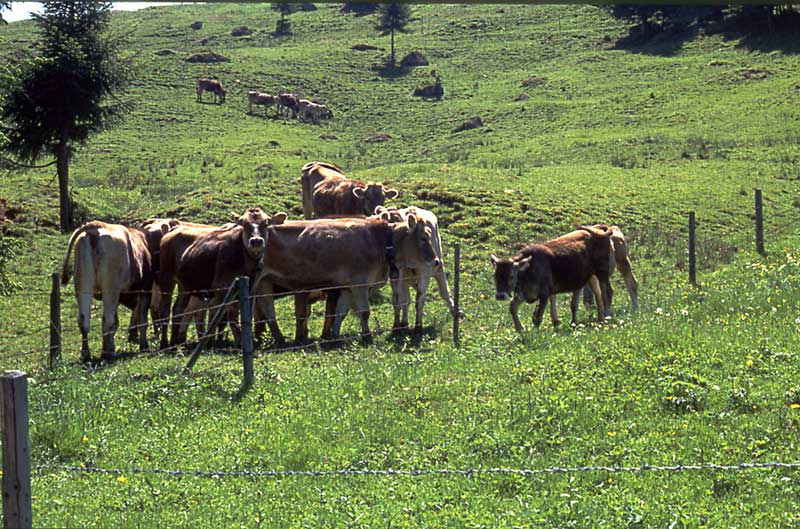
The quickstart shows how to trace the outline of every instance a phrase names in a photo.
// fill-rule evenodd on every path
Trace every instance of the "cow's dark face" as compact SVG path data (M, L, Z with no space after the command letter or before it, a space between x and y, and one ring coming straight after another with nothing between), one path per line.
M512 259L499 259L492 253L491 260L494 270L494 278L497 300L508 300L512 298L516 289L519 273L528 269L530 262L530 258L524 259L520 261L515 261Z
M362 206L363 214L367 216L372 215L376 207L384 205L386 199L392 199L399 196L399 192L394 189L386 189L383 184L370 182L364 186L360 186L353 188L353 195L362 200Z
M421 268L438 267L441 263L434 249L432 241L432 228L424 222L418 219L416 215L409 213L404 222L395 223L394 228L398 238L397 247L398 245L397 260L409 268Z
M253 259L260 259L266 248L268 237L267 227L270 221L270 217L259 208L250 208L237 220L237 224L242 227L242 241L247 252Z

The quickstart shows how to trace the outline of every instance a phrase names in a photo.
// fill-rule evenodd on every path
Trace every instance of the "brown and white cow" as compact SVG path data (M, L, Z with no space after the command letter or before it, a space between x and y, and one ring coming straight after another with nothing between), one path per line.
M310 121L313 123L318 125L322 119L333 119L333 112L324 104L317 103L304 99L299 99L297 102L297 113L301 121Z
M71 276L70 256L74 246L75 289L78 306L78 322L82 337L81 360L88 361L91 357L88 341L90 326L90 312L93 297L98 296L103 300L102 334L102 359L114 358L115 350L114 336L119 324L117 309L120 302L138 313L137 322L146 322L153 280L151 256L148 247L146 234L141 229L115 224L109 224L99 221L91 221L74 231L69 241L66 255L62 265L61 283L67 285ZM140 350L148 349L146 324L138 326Z
M291 93L280 93L277 97L277 114L280 116L291 112L292 118L297 118L297 111L298 99L296 95Z
M638 309L638 282L632 270L632 265L628 251L628 246L622 231L617 225L610 226L612 231L611 240L613 255L613 265L610 273L613 273L614 268L618 269L622 276L631 300L632 309L635 313ZM592 294L588 284L583 291L584 302L588 305L592 303ZM610 304L613 297L613 291L609 282L609 288L607 295ZM577 304L577 299L572 301ZM596 228L601 225L595 225Z
M386 187L381 183L366 183L356 180L346 178L334 164L321 164L315 161L316 167L307 171L308 165L304 166L302 173L308 172L310 176L305 178L310 182L317 178L312 171L324 177L314 185L311 197L311 207L313 215L318 218L334 216L368 216L372 215L376 207L384 205L385 201L399 197L400 193L395 189ZM304 183L304 190L308 188Z
M269 106L276 106L277 102L277 98L272 95L251 90L247 93L249 109L248 113L252 114L254 104L264 106L264 115L267 116L267 110Z
M197 102L202 102L202 92L207 91L214 93L214 101L216 104L218 96L220 104L225 103L226 90L219 80L203 78L199 78L197 86Z
M613 230L608 225L584 226L566 235L541 244L528 245L511 259L499 259L493 253L491 260L493 266L497 300L511 299L510 309L516 330L521 333L523 329L518 317L518 307L522 301L539 303L533 315L533 323L537 327L541 324L542 316L548 302L558 293L579 291L594 276L598 282L590 282L597 300L598 319L602 320L609 312L609 301L606 295L613 258L611 245L609 241ZM577 324L577 303L572 304L572 321ZM551 314L554 326L559 325L552 303Z
M201 236L184 251L177 269L176 277L181 290L212 299L212 306L221 304L227 288L237 276L249 276L253 285L262 262L269 235L267 228L270 223L282 223L286 218L286 213L278 213L271 217L258 208L249 208L238 220L235 227L216 230ZM225 312L225 321L221 322L220 328L231 322L229 312ZM177 307L177 314L181 313L185 307Z
M278 286L291 291L303 291L323 289L341 289L348 294L339 298L339 306L334 310L330 321L326 321L326 332L323 337L338 337L341 324L351 304L360 315L363 340L371 339L369 324L370 309L369 292L385 284L396 262L421 262L428 266L437 266L438 259L429 239L422 240L416 236L418 224L415 215L409 214L405 221L392 224L383 219L326 219L288 222L282 225L270 227L269 241L263 260L264 264L260 276L264 291L268 292ZM267 297L266 317L273 334L279 333L275 324L275 312L272 297Z
M439 261L438 266L428 266L423 263L414 263L397 260L397 266L399 270L399 279L393 283L394 329L401 329L408 328L409 322L408 314L410 303L410 286L414 287L416 291L415 307L416 311L415 331L421 331L423 325L424 307L428 286L432 277L436 280L441 298L443 299L453 317L459 317L464 315L455 313L455 307L449 291L444 265L441 241L438 226L438 220L435 214L427 210L413 206L405 209L399 209L392 207L379 206L375 210L375 216L388 215L390 222L401 222L407 218L410 213L416 216L418 226L416 236L422 239L429 239Z

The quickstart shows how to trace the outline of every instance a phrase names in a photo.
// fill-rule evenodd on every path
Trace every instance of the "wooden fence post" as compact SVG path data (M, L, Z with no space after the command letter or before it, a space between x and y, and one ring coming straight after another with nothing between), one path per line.
M689 215L689 260L688 264L689 276L689 280L691 284L696 286L696 231L695 212L690 210Z
M762 191L760 188L755 188L755 224L756 248L758 253L763 256L765 256L763 223L763 214Z
M243 276L239 278L239 295L242 351L243 353L243 366L244 378L243 387L248 388L254 383L254 374L253 355L254 351L252 321L252 300L250 294L250 282L248 276Z
M460 244L456 242L454 249L454 285L453 300L454 304L453 327L453 335L454 343L457 348L460 347Z
M20 371L5 371L0 377L0 391L2 398L3 423L2 444L3 473L2 478L3 512L4 528L32 528L32 518L31 475L30 462L28 396L26 374Z
M55 365L61 361L62 344L61 341L61 305L60 282L60 277L58 273L52 273L52 285L50 301L50 343L49 366L51 370Z
M225 295L221 304L218 308L207 328L206 333L198 339L198 343L192 355L184 368L184 373L187 374L191 371L201 352L210 338L215 334L215 330L222 316L227 309L226 305L230 303L235 295L238 294L237 287L239 279L235 278Z

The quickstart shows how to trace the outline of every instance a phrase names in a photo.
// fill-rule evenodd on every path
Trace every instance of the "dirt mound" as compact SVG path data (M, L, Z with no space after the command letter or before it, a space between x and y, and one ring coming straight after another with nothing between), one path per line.
M155 55L160 56L170 56L175 55L178 53L173 50L168 49L165 49L154 52Z
M463 131L478 128L484 126L480 117L472 117L457 127L451 132L456 133Z
M222 55L218 54L214 52L200 52L192 55L186 58L186 62L193 63L207 63L226 62L230 62L230 59Z
M200 21L194 21L190 26L190 28L194 30L198 30L202 28L203 27L203 23Z
M414 51L402 59L401 63L400 63L402 67L408 67L425 66L429 65L429 61L418 51Z
M377 143L386 141L392 138L391 135L384 133L373 133L366 136L363 140L363 142L368 143Z
M523 101L529 99L529 97L528 95L524 93L521 93L519 94L512 99L515 101Z
M763 67L753 67L749 68L743 68L739 69L735 72L737 77L743 80L763 80L772 75L771 71Z
M351 47L352 50L360 51L363 51L378 50L379 48L375 46L367 44L357 44Z
M233 28L235 29L231 30L231 35L235 37L246 36L251 35L254 31L246 26L240 26L242 27Z
M532 87L542 85L547 82L547 78L542 76L532 76L522 81L521 84L524 87Z

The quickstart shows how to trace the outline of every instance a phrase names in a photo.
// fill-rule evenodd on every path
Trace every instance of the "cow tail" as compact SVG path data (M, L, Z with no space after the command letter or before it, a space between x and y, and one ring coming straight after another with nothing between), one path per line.
M89 224L85 224L73 232L68 243L67 253L62 264L61 277L61 285L68 285L72 272L70 264L71 264L70 258L73 247L78 237L86 231L90 226Z

